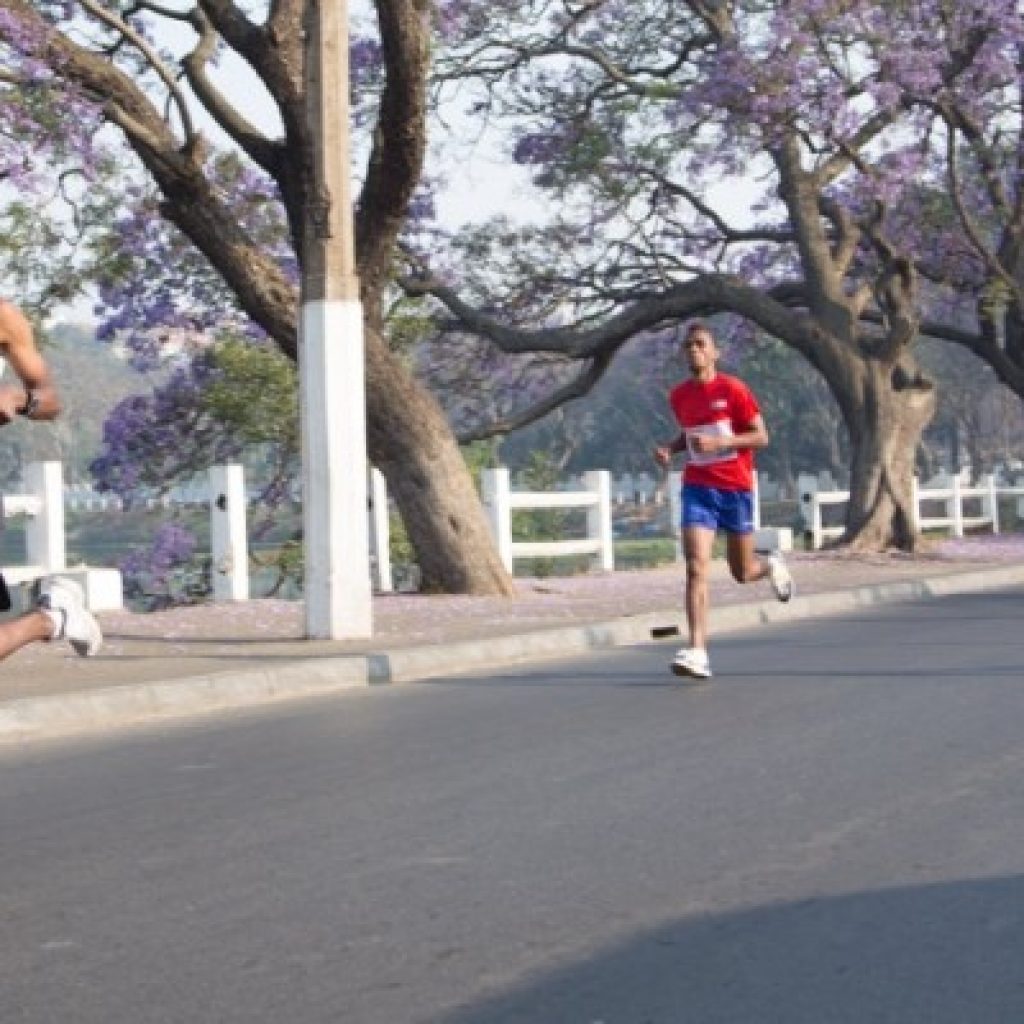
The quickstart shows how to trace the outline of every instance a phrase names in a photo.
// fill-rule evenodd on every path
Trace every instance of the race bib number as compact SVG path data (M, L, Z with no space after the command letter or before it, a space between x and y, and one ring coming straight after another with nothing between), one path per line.
M736 448L728 448L708 453L701 453L694 450L693 439L698 436L733 437L731 423L727 420L720 420L710 423L686 429L687 446L689 460L693 465L704 466L736 460L738 454Z

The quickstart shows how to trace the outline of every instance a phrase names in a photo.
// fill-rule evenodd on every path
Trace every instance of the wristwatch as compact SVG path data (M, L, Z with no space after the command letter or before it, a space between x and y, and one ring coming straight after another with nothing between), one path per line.
M26 388L26 401L24 405L17 410L18 414L31 419L40 406L40 399L38 394L33 388Z

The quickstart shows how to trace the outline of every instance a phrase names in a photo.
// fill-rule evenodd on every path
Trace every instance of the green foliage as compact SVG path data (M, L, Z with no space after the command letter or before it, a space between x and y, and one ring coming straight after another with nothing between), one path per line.
M203 411L224 429L246 444L268 444L280 446L297 454L299 446L299 415L297 371L293 363L277 350L230 339L217 344L213 352L213 362L219 372L202 396Z
M418 345L434 337L437 333L437 323L427 304L420 299L411 299L403 297L391 306L387 318L387 340L390 348L397 352L409 353Z
M656 538L630 539L616 540L614 545L616 569L644 569L672 563L676 560L676 544L673 537L658 537Z
M476 488L480 491L483 470L496 468L499 464L498 455L499 439L490 439L475 442L461 446L461 452Z
M393 564L398 565L408 565L415 562L415 553L413 549L403 522L400 515L392 513L389 517L389 533L390 557Z

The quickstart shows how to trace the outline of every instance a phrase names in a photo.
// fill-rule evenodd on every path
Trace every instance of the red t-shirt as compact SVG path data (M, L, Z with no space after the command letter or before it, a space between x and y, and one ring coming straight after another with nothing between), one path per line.
M669 402L679 424L689 437L698 433L731 436L749 429L760 412L756 399L748 387L737 378L717 372L711 381L705 382L689 379L676 386L669 395ZM684 482L732 491L753 491L753 451L749 448L723 450L710 454L697 454L690 450L684 472Z

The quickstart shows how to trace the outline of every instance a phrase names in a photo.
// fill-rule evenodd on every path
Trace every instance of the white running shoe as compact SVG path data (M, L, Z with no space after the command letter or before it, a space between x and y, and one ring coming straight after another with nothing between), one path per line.
M775 549L768 558L770 573L770 582L776 598L781 602L789 602L793 596L795 591L794 582L783 558L781 551Z
M706 650L694 648L682 648L677 653L671 665L671 670L675 675L698 679L705 679L710 678L712 674Z
M51 575L41 581L37 607L50 617L54 630L50 640L67 639L78 656L90 657L98 653L104 641L99 624L85 606L84 592L76 581Z

